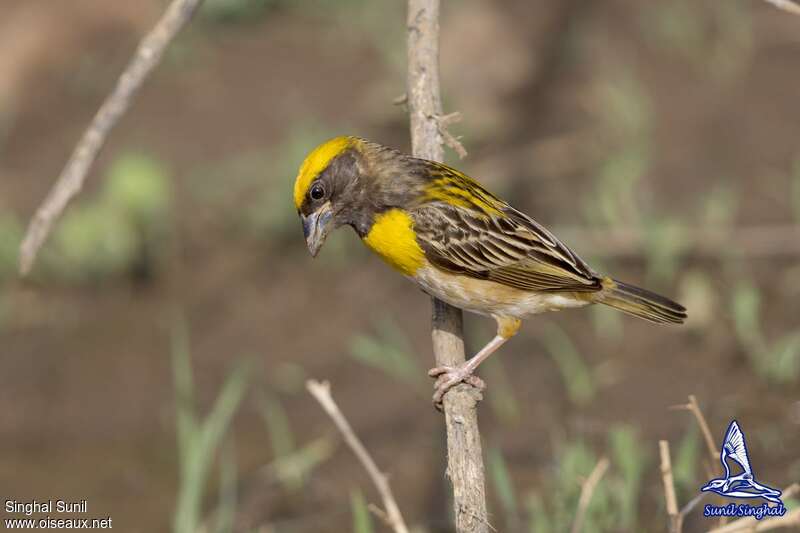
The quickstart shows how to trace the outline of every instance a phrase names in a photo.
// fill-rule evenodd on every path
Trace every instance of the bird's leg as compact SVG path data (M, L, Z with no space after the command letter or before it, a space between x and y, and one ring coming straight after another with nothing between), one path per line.
M480 364L518 332L521 323L519 319L507 317L496 317L498 326L497 335L470 359L457 366L437 366L428 371L428 375L437 379L434 385L435 392L432 400L437 407L441 406L443 396L451 388L461 382L467 383L481 390L485 388L483 380L473 374Z

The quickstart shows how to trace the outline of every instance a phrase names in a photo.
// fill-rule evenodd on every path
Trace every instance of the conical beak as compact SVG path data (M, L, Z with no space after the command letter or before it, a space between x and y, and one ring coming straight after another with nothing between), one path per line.
M330 202L326 202L316 211L306 216L301 214L304 234L309 251L313 257L316 257L332 227L331 223L333 214Z

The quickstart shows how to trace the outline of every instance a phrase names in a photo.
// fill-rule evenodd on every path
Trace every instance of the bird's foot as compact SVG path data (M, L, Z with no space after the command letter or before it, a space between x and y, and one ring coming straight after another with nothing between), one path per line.
M465 383L470 385L482 392L486 387L485 382L480 378L473 374L473 370L465 363L461 366L441 366L432 368L428 371L428 375L436 379L434 386L435 391L433 397L433 402L437 409L442 410L442 401L444 394L454 386L460 383Z

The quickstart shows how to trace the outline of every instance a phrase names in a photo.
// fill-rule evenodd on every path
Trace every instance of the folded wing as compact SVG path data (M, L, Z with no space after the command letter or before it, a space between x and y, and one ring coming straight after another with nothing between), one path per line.
M418 241L429 261L438 267L448 271L493 281L523 290L593 292L602 289L601 278L582 260L547 230L529 217L493 197L495 203L490 211L477 206L441 201L428 202L412 210Z

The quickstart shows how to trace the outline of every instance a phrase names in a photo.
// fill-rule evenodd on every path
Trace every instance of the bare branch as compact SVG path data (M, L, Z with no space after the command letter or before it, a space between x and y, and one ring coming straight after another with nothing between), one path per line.
M387 513L382 509L373 503L368 503L367 507L369 511L385 524L391 528L393 528L392 523Z
M764 0L768 3L771 4L779 9L796 15L800 15L800 4L793 0Z
M800 494L800 483L793 483L793 484L782 490L782 498L791 498L796 495Z
M678 509L677 499L675 491L668 440L659 440L660 464L661 472L665 493L666 507L670 522L669 529L670 533L680 533L682 528L681 516Z
M100 108L75 148L63 171L32 219L20 248L19 268L22 275L29 273L40 249L51 231L54 224L70 202L81 191L87 175L112 129L128 109L143 83L158 64L166 48L195 12L203 0L173 0L161 18L140 43L133 57L119 78L115 87Z
M680 513L679 512L681 523L682 523L686 516L703 500L711 493L707 492L701 492L689 501L685 506L681 508Z
M408 60L407 97L410 119L412 151L415 156L438 161L444 160L442 126L436 118L443 116L439 80L439 0L409 0L407 18ZM459 384L444 394L443 403L447 433L447 473L453 485L454 496L453 501L456 531L460 533L488 533L490 527L487 518L484 470L476 407L481 398L481 392L467 384ZM463 337L462 311L433 298L432 336L436 366L455 366L465 361Z
M387 521L396 533L408 533L408 529L404 521L390 487L387 477L379 469L361 441L357 436L331 396L329 383L307 380L306 387L310 394L316 399L331 418L349 446L366 470L377 489L381 497L386 510L385 515Z
M461 160L469 154L458 138L454 137L448 130L449 125L460 122L462 120L462 116L460 112L455 112L445 115L436 115L433 117L437 122L439 131L442 136L444 143L456 152Z
M694 416L703 435L704 439L712 464L718 459L720 451L715 446L713 437L706 419L703 414L695 395L689 395L688 397L689 403L670 407L673 409L681 409L690 411Z
M606 457L602 457L597 463L587 479L583 483L576 513L575 519L570 533L579 533L582 529L588 507L596 487L609 467L609 461Z

